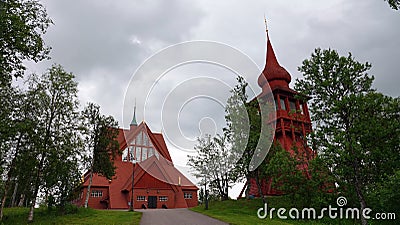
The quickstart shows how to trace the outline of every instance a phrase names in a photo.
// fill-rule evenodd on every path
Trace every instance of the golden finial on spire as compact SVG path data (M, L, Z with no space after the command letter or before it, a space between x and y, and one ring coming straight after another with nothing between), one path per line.
M267 22L266 17L264 12L264 19L266 32L268 32Z

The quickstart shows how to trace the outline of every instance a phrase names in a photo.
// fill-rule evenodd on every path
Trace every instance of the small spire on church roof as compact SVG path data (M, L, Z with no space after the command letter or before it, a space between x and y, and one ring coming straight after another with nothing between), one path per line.
M134 112L132 120L130 124L131 126L134 125L132 126L137 126L136 117L136 97L135 99Z

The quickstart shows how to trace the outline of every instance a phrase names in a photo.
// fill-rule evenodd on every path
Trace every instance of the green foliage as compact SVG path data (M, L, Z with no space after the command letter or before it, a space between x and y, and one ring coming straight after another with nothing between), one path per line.
M333 49L322 50L318 48L312 54L310 59L306 59L298 69L303 73L304 79L296 79L295 89L301 93L312 98L309 103L309 107L312 111L311 120L317 123L317 125L325 127L329 126L333 126L339 123L343 123L341 116L345 112L345 105L341 104L342 99L356 93L366 93L372 91L371 86L374 78L369 76L367 72L372 66L368 63L363 64L356 61L350 53L347 57L341 56Z
M231 96L228 98L225 110L226 113L225 118L227 126L223 129L224 135L213 139L209 144L205 139L199 139L199 144L195 149L199 152L199 157L190 157L188 165L192 167L196 172L196 177L211 177L211 186L216 187L216 193L224 199L228 199L227 188L231 186L231 183L245 178L248 180L253 176L259 181L263 174L258 171L263 166L262 162L266 154L265 147L268 140L272 139L273 133L268 129L271 127L261 122L261 112L271 112L266 108L269 104L259 104L257 99L247 103L247 98L246 89L248 85L243 77L237 76L238 83L231 92ZM260 132L264 137L260 143ZM214 175L212 171L218 171ZM209 166L211 165L219 165L217 166Z
M250 179L255 178L261 197L261 181L265 176L265 159L267 155L272 141L273 141L275 122L268 124L268 121L275 121L271 116L275 111L274 103L269 102L268 96L272 99L272 96L267 95L262 97L255 98L249 101L246 91L248 84L240 75L237 79L238 83L232 91L232 95L228 100L226 107L226 117L227 127L225 131L232 146L232 150L236 155L237 162L234 169L235 173L239 180L247 179L248 184L246 193L246 197L250 188Z
M32 135L30 140L32 144L32 148L29 153L34 166L32 178L33 188L32 203L31 208L35 204L39 189L43 189L47 196L52 195L57 203L64 204L69 200L68 196L77 185L79 181L78 160L81 143L77 127L78 110L77 87L77 83L74 79L74 75L65 71L60 65L54 65L46 73L41 76L31 76L29 80L29 86L28 95L31 96L31 107L29 111L34 117L36 124L34 128L37 132Z
M199 198L198 199L201 204L204 202L204 193L205 195L204 190L202 186L199 191Z
M320 156L328 165L336 179L340 191L347 197L351 206L357 202L362 208L367 207L366 196L367 192L375 187L376 183L382 181L385 174L390 175L399 168L399 158L400 152L398 142L400 138L399 107L399 99L385 96L372 90L371 85L374 78L368 76L367 72L371 65L367 63L363 64L356 61L349 53L348 57L339 56L337 51L316 49L310 59L304 60L302 66L298 68L304 74L304 79L296 81L295 88L301 93L311 97L310 108L312 115L312 120L316 125L311 136L313 149L318 150Z
M225 111L226 113L225 119L227 123L227 127L224 129L232 146L232 150L236 155L237 161L235 167L235 173L239 180L250 177L249 165L254 154L259 138L261 130L261 118L258 113L257 102L253 102L247 103L248 97L246 90L248 83L243 79L245 78L239 76L237 79L238 83L232 91L231 90L232 96L228 99Z
M226 113L225 118L227 125L226 129L224 127L224 132L227 136L229 142L232 146L231 151L235 156L238 161L235 167L235 172L240 181L241 180L248 175L249 164L254 151L250 152L245 150L248 143L257 143L258 138L253 136L248 133L253 131L255 135L259 134L260 129L257 129L257 127L251 127L252 123L249 120L255 120L260 119L255 117L250 117L247 111L246 102L248 97L246 93L246 89L248 85L244 79L244 78L239 76L237 79L238 83L231 92L231 95L228 99L225 108ZM261 123L254 123L252 124L256 126ZM251 108L248 109L252 110Z
M25 68L23 64L23 60L32 60L36 62L48 58L48 54L51 48L45 46L42 36L46 31L48 27L52 22L48 17L45 9L37 0L5 0L0 2L0 53L0 86L8 86L11 84L12 76L17 77L22 77L24 73Z
M389 5L392 9L397 10L400 8L400 0L384 0L387 1Z
M108 179L112 179L115 174L115 168L112 160L119 152L119 144L117 140L118 130L117 128L118 124L112 116L105 116L100 114L100 106L93 103L88 103L81 115L82 125L81 129L85 138L85 148L90 153L87 160L89 161L89 169L94 172L104 176Z
M100 106L93 103L88 103L81 115L81 120L82 124L81 128L85 141L85 149L88 154L85 158L85 164L90 174L90 179L84 205L87 208L90 194L90 189L92 182L93 173L97 173L104 176L110 181L115 174L115 168L113 160L117 153L119 153L119 144L117 140L118 130L116 128L118 124L112 116L107 117L100 114Z
M400 185L400 170L391 175L386 177L386 179L381 182L376 184L373 189L368 192L368 199L371 204L371 208L375 211L386 212L394 212L397 216L400 215L400 204L399 206L400 198L400 191L399 193Z
M77 206L70 203L68 203L64 205L59 207L59 212L63 215L71 214L75 214L78 213L78 209L79 209Z
M11 85L13 77L17 78L23 76L25 69L23 62L25 60L32 60L37 62L47 58L50 48L45 46L42 36L52 22L48 17L45 9L37 0L5 0L0 2L0 95L0 159L1 157L0 169L1 175L7 179L2 186L4 193L2 197L0 213L0 221L3 215L3 207L5 206L7 197L13 188L12 198L9 205L15 205L17 200L16 196L23 196L21 200L25 199L26 203L31 199L32 195L31 187L33 182L33 172L35 169L35 160L28 153L32 150L34 135L41 131L37 129L38 123L34 114L30 112L34 98L28 94Z
M273 178L272 187L277 190L281 191L290 198L291 202L297 206L321 208L331 204L333 196L330 192L334 189L334 180L328 169L328 167L319 156L309 160L303 158L301 153L294 147L292 154L285 150L279 145L274 145L270 151L267 165L265 171L266 176Z
M208 183L211 191L210 195L215 194L221 199L224 200L228 199L228 191L237 179L235 175L232 173L235 161L234 155L230 151L227 144L226 136L217 135L212 140L210 136L202 138L198 138L199 143L194 147L198 154L194 156L188 156L189 158L188 164L193 170L194 177L203 179L202 183Z
M31 205L29 220L33 220L33 209L40 192L44 200L40 204L46 206L50 209L55 207L66 213L75 209L68 204L75 197L73 193L80 184L80 173L79 169L82 164L84 143L88 149L92 146L91 165L92 171L98 172L110 179L114 174L114 166L110 160L118 153L119 147L116 138L119 130L113 129L118 125L113 118L100 115L98 106L91 103L81 118L78 111L77 84L72 73L68 73L60 65L54 65L43 75L31 75L27 81L28 87L25 92L16 88L8 87L1 89L2 96L10 97L12 99L3 103L7 112L3 114L5 123L0 128L6 132L0 135L0 141L1 154L8 156L1 159L3 174L7 179L2 187L5 193L2 197L1 212L4 206ZM85 143L82 138L86 138Z

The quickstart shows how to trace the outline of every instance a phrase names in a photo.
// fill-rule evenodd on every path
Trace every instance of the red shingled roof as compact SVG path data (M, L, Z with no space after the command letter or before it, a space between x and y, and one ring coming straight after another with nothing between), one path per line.
M142 176L147 173L156 178L169 184L174 185L178 185L186 189L190 189L197 190L198 188L187 178L178 170L175 168L171 162L161 157L158 159L154 155L148 159L140 163L137 163L135 169L135 186ZM124 185L121 191L126 190L128 191L131 187L131 180L127 180Z
M266 60L265 67L263 71L260 75L258 79L258 83L261 88L268 83L269 83L272 90L275 86L282 87L289 87L288 85L291 81L291 77L287 70L280 65L277 60L270 40L269 36L267 31L267 47Z

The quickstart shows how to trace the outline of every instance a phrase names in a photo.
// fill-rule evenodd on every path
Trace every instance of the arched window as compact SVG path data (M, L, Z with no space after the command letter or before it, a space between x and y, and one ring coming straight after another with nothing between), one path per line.
M133 157L135 157L136 162L140 162L145 160L155 155L158 160L159 158L159 154L155 148L148 135L145 131L140 131L138 135L130 142L131 158L128 160L133 161Z

